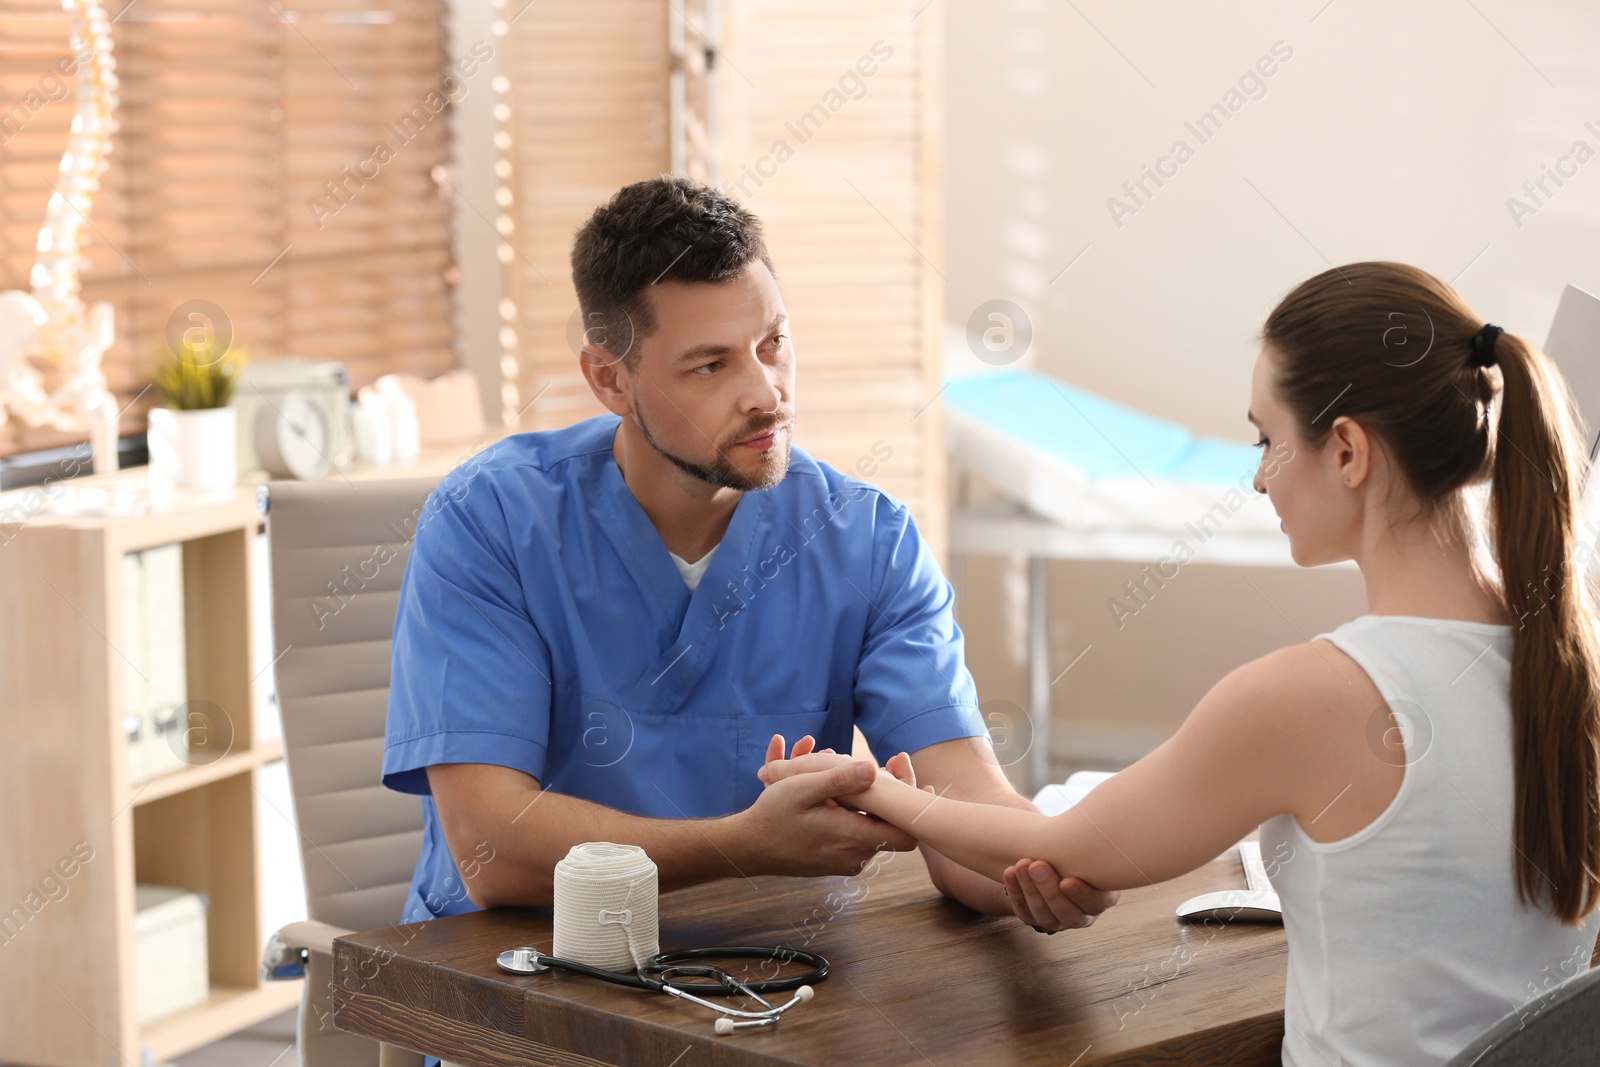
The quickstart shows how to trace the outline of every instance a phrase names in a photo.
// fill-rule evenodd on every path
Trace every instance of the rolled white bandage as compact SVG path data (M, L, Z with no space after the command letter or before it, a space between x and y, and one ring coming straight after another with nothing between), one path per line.
M603 842L591 842L575 845L554 869L554 956L617 972L635 970L659 952L658 931L658 870L641 847Z

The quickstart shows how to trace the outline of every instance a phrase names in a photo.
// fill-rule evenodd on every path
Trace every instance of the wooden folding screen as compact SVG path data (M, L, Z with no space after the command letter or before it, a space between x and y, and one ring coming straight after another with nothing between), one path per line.
M798 443L833 465L862 472L908 503L935 543L942 543L944 464L938 390L944 285L939 215L938 24L910 3L759 3L747 0L685 4L655 0L542 0L524 8L512 0L506 48L508 169L505 178L512 223L506 254L510 322L506 413L526 429L563 425L599 410L575 367L576 305L567 268L571 237L588 213L622 185L672 169L675 129L683 140L676 155L680 170L697 170L763 217L788 308L800 363ZM673 69L683 71L684 120L673 122ZM697 43L711 41L709 63Z

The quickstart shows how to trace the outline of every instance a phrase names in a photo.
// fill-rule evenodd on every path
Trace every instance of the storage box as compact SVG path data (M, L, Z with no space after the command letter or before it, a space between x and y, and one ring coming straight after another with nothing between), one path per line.
M141 1026L161 1017L204 1003L210 994L205 900L200 894L179 888L139 885L135 886L134 943L137 1022Z

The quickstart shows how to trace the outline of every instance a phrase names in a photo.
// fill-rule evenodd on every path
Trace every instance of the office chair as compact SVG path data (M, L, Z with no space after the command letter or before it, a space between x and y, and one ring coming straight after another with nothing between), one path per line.
M1520 1067L1529 1063L1545 1067L1589 1067L1600 1062L1600 968L1593 968L1568 980L1511 1012L1458 1053L1445 1067Z
M310 921L290 924L269 938L262 969L266 978L306 977L297 1029L302 1067L422 1067L422 1056L335 1030L332 1017L331 950L335 937L399 921L420 849L423 822L419 798L390 791L380 784L394 624L402 577L421 510L437 478L351 482L341 480L271 483L268 516L277 685L282 714L284 747L301 843Z

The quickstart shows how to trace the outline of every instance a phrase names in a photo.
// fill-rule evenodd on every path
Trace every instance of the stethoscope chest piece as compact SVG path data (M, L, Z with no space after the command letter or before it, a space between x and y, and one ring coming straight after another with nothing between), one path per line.
M499 954L496 961L500 969L509 973L523 975L543 973L549 969L549 965L540 959L540 953L534 948L525 946L505 951Z

